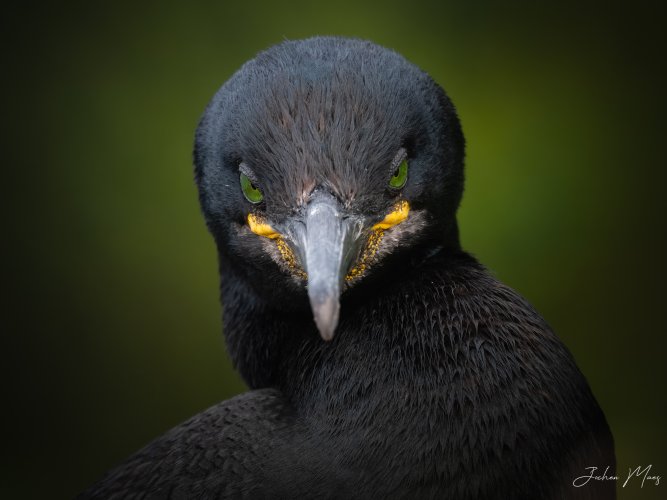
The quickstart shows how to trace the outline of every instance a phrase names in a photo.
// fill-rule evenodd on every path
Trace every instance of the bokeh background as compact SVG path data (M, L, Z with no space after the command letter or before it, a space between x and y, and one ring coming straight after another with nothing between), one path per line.
M395 49L430 73L446 89L459 110L467 140L467 186L459 217L463 243L504 281L522 293L540 310L572 351L605 412L616 437L619 470L649 464L666 478L660 486L634 484L619 493L622 499L665 499L667 484L665 386L665 150L667 105L664 95L665 17L657 2L418 2L243 2L137 2L23 3L23 7L2 7L2 98L3 254L3 435L0 498L69 498L139 447L202 409L245 390L225 352L221 333L215 251L199 212L191 167L192 134L209 97L241 64L262 49L282 40L329 34L366 38Z

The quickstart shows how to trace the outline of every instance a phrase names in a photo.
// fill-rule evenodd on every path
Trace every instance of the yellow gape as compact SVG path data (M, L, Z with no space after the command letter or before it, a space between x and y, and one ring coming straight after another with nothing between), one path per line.
M380 229L382 230L390 228L400 223L405 220L408 216L410 208L407 201L404 200L397 203L392 211L386 215L384 219L380 222L374 225L371 229L376 230Z
M366 271L370 262L378 250L384 234L384 231L404 221L408 216L410 209L409 203L404 200L397 203L392 211L386 215L384 219L372 227L372 232L363 250L360 258L356 265L349 271L345 278L346 281L351 281L360 276Z
M257 216L253 214L249 214L247 217L247 220L250 230L256 234L272 239L279 238L281 235L273 229L273 227L268 224L264 222Z
M261 218L253 214L249 214L247 218L248 224L251 231L258 235L275 240L279 252L284 262L293 273L300 278L307 279L307 275L300 267L297 260L288 244L284 240L281 234L275 231L273 227L265 222L263 222Z

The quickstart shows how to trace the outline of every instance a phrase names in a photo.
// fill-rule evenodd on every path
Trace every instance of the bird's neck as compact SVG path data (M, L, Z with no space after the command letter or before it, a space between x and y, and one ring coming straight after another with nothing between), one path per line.
M235 365L251 388L277 387L297 406L308 412L329 412L332 408L321 408L322 402L352 409L362 399L375 402L374 391L386 399L387 391L396 392L396 401L411 394L426 394L424 381L439 382L431 375L441 369L435 359L426 355L442 348L442 339L420 326L423 318L413 317L424 281L444 272L456 275L456 268L464 261L469 264L471 259L460 252L452 253L441 248L417 267L401 274L403 279L343 297L339 327L332 342L324 342L318 334L308 309L294 311L277 310L259 297L241 280L223 279L222 289L224 328L229 350ZM316 397L322 394L331 394L331 398Z

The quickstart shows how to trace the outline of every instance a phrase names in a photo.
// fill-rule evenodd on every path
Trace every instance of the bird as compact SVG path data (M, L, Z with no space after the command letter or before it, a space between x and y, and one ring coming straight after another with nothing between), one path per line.
M396 52L365 40L326 36L281 42L257 54L224 83L207 106L195 132L194 175L203 216L217 248L223 330L229 355L250 390L203 411L150 443L83 492L79 498L222 498L615 499L614 481L591 481L579 488L573 480L594 466L612 476L616 466L613 437L604 414L572 355L534 308L461 247L457 219L464 183L465 141L457 110L441 86L425 72Z

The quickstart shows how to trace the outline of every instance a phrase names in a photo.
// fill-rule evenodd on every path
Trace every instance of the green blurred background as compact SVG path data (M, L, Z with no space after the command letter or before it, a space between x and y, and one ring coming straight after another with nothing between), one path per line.
M210 96L241 64L262 49L280 41L327 33L366 38L397 50L441 82L457 105L468 141L467 186L459 217L463 243L503 280L526 296L545 316L572 351L606 413L616 438L619 470L653 463L653 473L667 475L665 389L665 122L666 110L664 94L665 18L657 3L419 2L245 2L89 2L41 5L33 2L3 13L3 248L6 252L3 306L3 436L0 493L1 498L69 498L139 447L188 417L246 388L230 365L221 336L215 251L199 212L191 165L192 134ZM621 491L621 498L664 498L667 485L639 487L637 483Z

